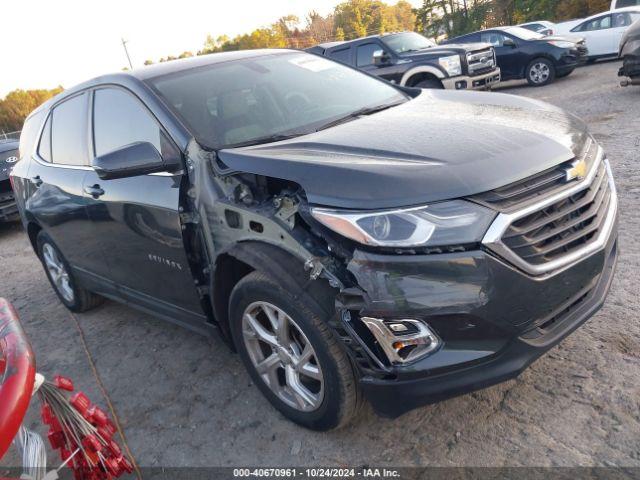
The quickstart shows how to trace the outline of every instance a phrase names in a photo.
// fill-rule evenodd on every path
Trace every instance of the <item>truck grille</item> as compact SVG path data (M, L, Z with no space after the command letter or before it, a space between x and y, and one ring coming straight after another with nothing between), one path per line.
M495 52L492 46L491 48L467 53L466 57L468 66L469 76L479 75L493 70L496 66Z
M472 198L473 200L501 211L487 233L483 242L489 248L515 265L532 274L542 274L579 260L601 248L613 226L617 204L616 195L607 162L603 158L602 151L595 142L590 142L581 155L588 165L586 178L567 181L565 164L524 180Z
M503 243L513 252L528 263L536 265L548 262L583 246L594 239L607 216L611 195L605 164L601 163L592 184L587 188L513 222L502 236Z

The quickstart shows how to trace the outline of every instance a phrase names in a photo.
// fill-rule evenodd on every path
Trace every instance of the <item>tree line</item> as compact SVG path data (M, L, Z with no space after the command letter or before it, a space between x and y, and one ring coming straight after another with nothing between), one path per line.
M333 11L324 16L315 11L310 12L303 21L294 15L283 16L272 24L231 38L226 35L207 35L202 48L196 52L185 51L179 55L160 58L159 62L218 52L262 48L305 48L319 43L352 39L368 35L397 31L415 30L429 37L441 38L455 36L477 30L503 25L510 25L535 20L548 20L558 22L574 18L580 18L609 9L609 0L423 0L422 6L415 9L405 0L400 0L394 4L388 4L381 0L346 0L334 7ZM20 129L27 114L41 103L61 91L62 87L50 90L15 90L0 101L0 132ZM154 64L152 59L144 61L145 65Z

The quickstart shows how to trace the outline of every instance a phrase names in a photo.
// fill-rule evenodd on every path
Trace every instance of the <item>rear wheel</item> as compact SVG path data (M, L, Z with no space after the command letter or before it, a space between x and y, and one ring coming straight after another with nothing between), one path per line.
M79 286L74 279L69 266L63 255L47 234L41 231L37 237L38 254L45 270L47 276L57 295L64 305L70 310L76 312L83 312L91 309L101 304L104 300L104 298L85 289Z
M289 419L308 428L316 430L327 430L344 425L356 414L359 394L355 374L348 358L329 328L324 314L302 300L304 295L284 289L278 283L262 272L253 272L242 279L233 290L230 301L231 330L235 345L252 379L273 406Z
M533 59L527 67L526 76L528 83L533 86L544 86L554 81L556 75L555 68L551 61L544 58Z

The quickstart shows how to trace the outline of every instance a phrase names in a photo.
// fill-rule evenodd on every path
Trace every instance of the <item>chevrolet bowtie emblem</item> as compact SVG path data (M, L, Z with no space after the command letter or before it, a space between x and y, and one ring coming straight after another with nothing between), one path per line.
M571 181L575 179L582 179L586 176L587 172L587 163L583 160L577 160L572 163L571 166L565 169L565 181L567 182Z

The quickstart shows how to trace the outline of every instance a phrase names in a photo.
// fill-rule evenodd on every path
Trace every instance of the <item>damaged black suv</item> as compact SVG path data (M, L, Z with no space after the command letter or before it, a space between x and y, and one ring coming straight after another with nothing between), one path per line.
M604 302L617 258L617 200L610 167L602 149L576 117L544 103L502 94L425 90L395 86L339 63L305 53L287 50L230 52L165 63L132 72L103 76L66 91L33 112L26 121L12 178L21 217L29 237L60 300L74 312L93 308L105 297L122 301L207 335L215 330L239 353L255 383L274 406L288 418L312 429L330 429L347 423L364 397L381 414L393 417L422 405L512 378L593 315Z

